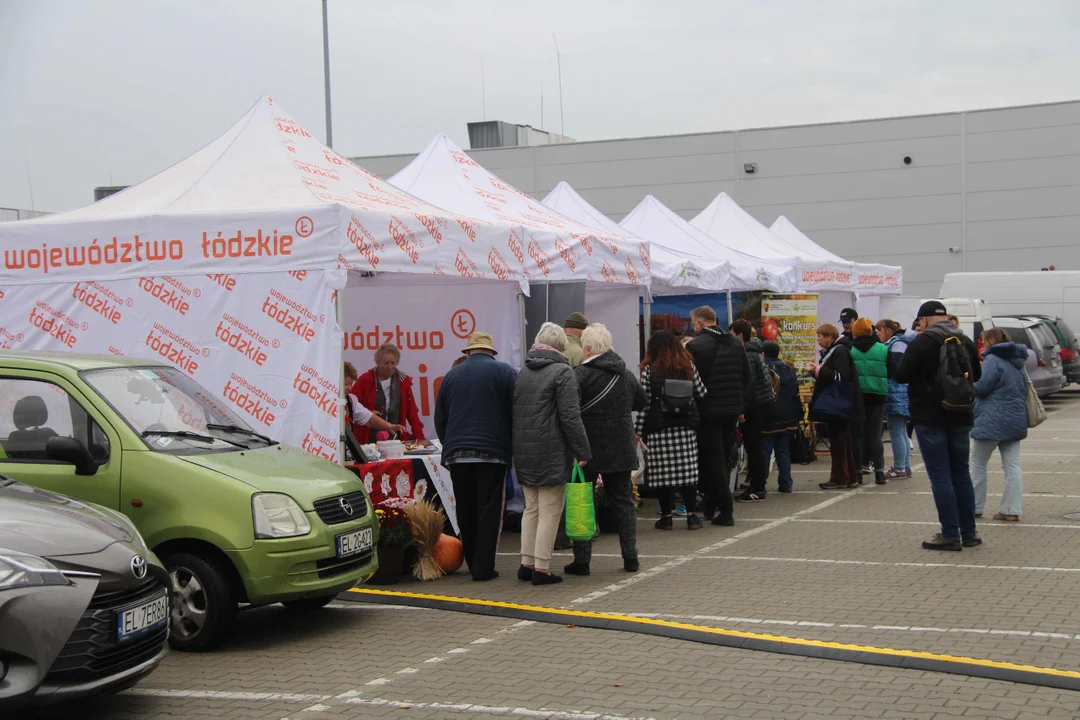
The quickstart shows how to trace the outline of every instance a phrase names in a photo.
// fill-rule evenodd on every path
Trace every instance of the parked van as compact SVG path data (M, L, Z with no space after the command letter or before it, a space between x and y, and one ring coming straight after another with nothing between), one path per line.
M1036 314L1062 318L1074 328L1080 328L1080 271L1027 271L1023 272L978 272L950 273L945 276L941 291L942 297L981 297L994 315L1012 314L1029 315Z
M995 327L995 323L992 314L983 300L974 298L958 297L945 297L936 299L945 305L947 312L958 317L960 330L971 339L976 342L981 356L982 346L980 340L981 334L987 329Z
M1027 346L1036 355L1036 369L1028 368L1028 373L1038 394L1042 397L1055 393L1064 388L1067 383L1061 360L1061 348L1055 331L1046 320L1029 317L995 316L996 327L1004 329L1013 342Z
M350 471L298 449L287 447L257 432L182 371L168 365L121 357L49 353L1 352L0 357L0 472L27 484L118 510L130 519L169 572L173 586L170 641L176 649L203 650L217 645L230 629L238 604L259 605L279 602L294 610L313 610L329 603L336 595L370 576L377 568L378 522L362 483Z

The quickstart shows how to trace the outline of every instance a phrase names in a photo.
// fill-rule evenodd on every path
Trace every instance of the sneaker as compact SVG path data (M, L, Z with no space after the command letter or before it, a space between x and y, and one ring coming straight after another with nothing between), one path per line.
M838 484L830 481L825 483L819 483L819 488L826 490L842 489L843 490L851 489L855 487L855 485L844 485Z
M994 514L992 518L997 521L1018 522L1020 519L1019 515L1005 514L999 512Z
M869 475L872 471L871 466L862 466L860 473L864 475Z
M703 524L701 519L694 513L691 513L687 516L688 530L699 530L703 528Z
M685 504L682 504L676 509L674 514L679 517L683 517L687 516L687 512Z
M911 477L910 472L904 470L893 468L888 471L885 475L885 479L903 479Z
M711 524L715 526L725 526L730 527L735 525L735 522L731 513L721 513L712 518Z
M929 550L960 551L964 548L960 539L950 539L946 538L940 533L935 533L929 541L922 541L922 547Z
M762 502L766 500L766 492L755 493L748 489L735 496L734 500L738 502L748 503L753 502Z
M534 586L551 584L555 584L563 582L563 577L549 572L545 573L541 571L534 570L532 578L532 583Z
M883 485L887 484L886 474L878 470L875 474L875 485Z
M659 530L669 531L673 530L673 518L670 516L661 516L661 518L655 523L654 527Z
M909 468L905 470L905 477L907 478L911 478L913 477L912 470Z
M590 567L588 563L579 563L575 561L569 564L564 567L564 572L569 575L586 576L590 576Z
M975 535L968 538L964 538L961 543L963 547L972 547L981 546L983 542L980 536L976 533Z
M632 573L639 571L640 565L639 560L635 558L636 559L624 559L624 571Z
M534 569L520 564L517 576L518 581L531 581Z

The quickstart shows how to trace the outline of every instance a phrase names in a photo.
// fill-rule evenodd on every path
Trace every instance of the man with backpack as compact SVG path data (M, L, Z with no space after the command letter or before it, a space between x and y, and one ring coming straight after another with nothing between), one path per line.
M734 525L732 496L726 459L730 457L735 447L737 425L744 408L744 394L751 381L749 362L741 342L734 336L725 332L718 326L716 313L711 307L703 306L692 311L691 320L697 336L685 346L692 356L699 375L707 390L702 409L698 437L700 472L699 483L705 497L704 515L715 525L726 526Z
M936 301L928 301L920 305L914 327L921 334L910 344L898 370L896 381L908 384L909 409L937 508L941 530L922 544L924 549L955 551L983 544L976 530L974 510L974 491L969 468L970 430L973 425L974 383L982 376L976 345L949 319L945 305Z
M766 368L760 341L753 337L752 323L744 319L737 319L731 326L731 332L742 341L751 371L751 380L744 397L743 442L747 455L747 473L748 487L733 498L738 502L762 502L766 500L766 488L767 469L764 459L763 430L771 421L771 414L774 397L771 380Z

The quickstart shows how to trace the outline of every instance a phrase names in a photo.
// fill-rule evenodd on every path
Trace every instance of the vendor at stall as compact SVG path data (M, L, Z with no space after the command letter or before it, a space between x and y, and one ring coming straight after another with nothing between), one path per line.
M357 380L358 372L351 362L344 362L344 388L346 400L346 422L351 428L353 433L362 444L368 442L369 428L383 431L400 436L405 433L405 428L400 425L390 423L376 415L361 403L351 392ZM360 430L364 430L364 440L360 436Z
M395 426L409 426L398 437L403 440L425 441L423 425L419 417L419 409L412 392L412 379L397 370L400 360L400 351L397 346L387 343L379 347L374 354L376 366L359 377L350 391L361 405L372 410L376 416ZM363 426L356 431L357 439L362 443L369 443L370 432Z

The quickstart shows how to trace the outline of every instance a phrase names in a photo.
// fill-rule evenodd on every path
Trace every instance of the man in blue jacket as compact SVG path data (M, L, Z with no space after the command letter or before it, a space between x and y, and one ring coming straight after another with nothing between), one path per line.
M516 373L509 365L496 361L492 337L488 333L476 332L469 336L465 350L466 360L445 376L438 392L434 415L435 428L443 447L442 462L449 468L456 498L456 509L464 556L474 580L485 581L499 577L495 567L496 554L503 516L507 473L512 459L512 414Z

